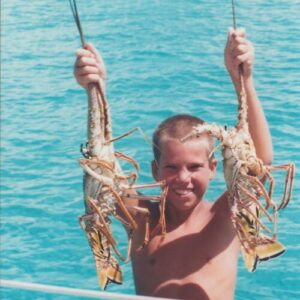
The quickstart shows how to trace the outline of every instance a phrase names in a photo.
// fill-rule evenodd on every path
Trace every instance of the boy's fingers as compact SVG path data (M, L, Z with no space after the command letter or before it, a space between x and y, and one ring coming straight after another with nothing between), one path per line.
M232 27L229 27L228 30L228 36L231 37L245 37L246 35L246 33L245 28L240 27L242 28L233 29Z
M96 74L90 74L86 76L87 82L98 82L99 80L99 76Z
M88 43L86 45L86 49L90 51L94 54L97 59L102 62L102 58L100 54L97 49L92 45L94 44Z
M246 35L246 33L245 28L241 27L239 29L238 27L235 31L236 35L241 37L245 37Z
M227 33L227 46L231 44L233 38L233 34L234 30L233 28L229 27Z
M242 28L240 28L235 30L229 26L228 31L227 46L229 46L229 49L233 52L236 47L241 44L247 44L247 41L245 37L245 30Z
M233 31L232 36L234 37L232 38L241 37L245 38L246 36L246 32L244 28L238 28L234 30Z
M252 45L249 41L244 38L238 37L236 37L230 44L230 49L232 53L238 53L242 50L244 50L246 51L251 49Z
M244 44L248 43L247 39L246 38L237 36L236 38L235 36L233 43L238 44Z
M98 66L98 64L95 58L83 56L84 57L80 57L76 60L75 67L93 66Z
M77 57L84 57L82 56L89 57L95 57L95 55L89 50L85 50L87 49L79 48L81 49L77 49L76 54Z
M99 72L98 68L90 66L86 66L84 67L78 68L76 69L76 73L80 76L82 76L88 74L99 74Z
M236 58L235 56L234 63L237 68L240 64L241 64L245 62L248 64L250 64L251 61L252 63L252 58L251 56L250 58L248 53L244 53L246 54L238 55Z
M234 29L231 27L229 27L227 33L228 33L228 37L231 37L234 32Z
M236 46L237 47L232 48L232 52L234 56L235 56L246 53L249 49L246 44L240 44Z
M97 49L96 49L92 43L86 43L85 48L90 51L96 54L96 53L99 54Z
M96 83L99 82L99 76L95 74L91 74L84 76L80 76L77 81L83 86L87 87L89 83L94 82Z

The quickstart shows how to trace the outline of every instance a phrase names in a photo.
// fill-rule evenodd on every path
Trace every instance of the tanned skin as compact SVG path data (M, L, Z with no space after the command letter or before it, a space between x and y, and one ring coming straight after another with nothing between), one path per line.
M207 146L207 139L195 139L182 143L177 138L165 137L160 143L161 153L158 161L152 161L152 172L155 180L166 180L169 187L167 198L166 210L167 232L165 236L159 235L153 237L146 247L139 249L144 237L145 229L145 217L141 214L136 214L135 218L139 224L139 229L134 238L134 250L132 256L134 276L137 294L188 300L227 299L233 299L236 281L237 267L240 245L230 219L230 210L228 204L226 191L213 203L205 200L204 196L210 181L214 177L217 161L208 159ZM255 90L253 79L254 47L247 39L243 29L232 30L230 27L224 53L225 64L231 78L237 95L240 91L240 86L238 68L242 65L248 104L249 129L256 148L257 155L266 165L271 163L273 155L271 138L265 116ZM75 78L80 85L87 88L89 82L105 81L105 67L101 56L92 45L88 44L85 49L78 49L74 70ZM151 228L154 228L158 221L159 214L157 205L149 203L145 205L151 212ZM135 200L130 200L129 204L143 206Z

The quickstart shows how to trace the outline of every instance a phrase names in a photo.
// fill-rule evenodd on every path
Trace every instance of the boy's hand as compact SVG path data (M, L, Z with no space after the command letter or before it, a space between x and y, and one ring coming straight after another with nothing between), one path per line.
M105 87L105 83L106 73L105 65L101 56L94 46L92 44L88 43L84 49L78 49L76 53L77 58L74 65L74 75L77 82L83 87L87 89L89 83L94 82L101 82L102 87Z
M224 53L225 64L235 86L237 87L239 84L239 65L242 65L242 70L245 81L246 80L252 77L252 72L254 60L254 48L250 42L246 38L245 30L241 28L235 30L232 28L228 28L228 37L227 42Z

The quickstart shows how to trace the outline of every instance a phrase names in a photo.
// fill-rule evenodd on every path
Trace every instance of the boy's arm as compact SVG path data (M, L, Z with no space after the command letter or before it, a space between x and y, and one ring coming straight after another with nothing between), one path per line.
M239 75L239 65L242 65L243 74L245 91L247 97L249 130L255 146L257 155L265 164L271 164L273 157L272 141L268 125L260 102L257 96L254 84L253 77L254 49L251 43L246 38L244 29L239 29L233 30L231 27L228 32L228 38L225 50L225 64L232 80L237 94L238 95L241 89Z

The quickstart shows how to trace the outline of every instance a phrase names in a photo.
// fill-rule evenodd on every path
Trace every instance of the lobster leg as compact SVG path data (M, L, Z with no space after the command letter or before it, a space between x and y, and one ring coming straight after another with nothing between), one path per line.
M160 202L159 208L160 210L160 216L159 221L155 228L152 230L151 235L152 236L156 235L161 229L161 232L164 236L166 232L166 226L165 211L166 199L168 191L168 187L167 185L164 189L162 197L162 199Z
M249 192L249 190L241 185L242 184L237 183L237 187L247 195L264 213L266 215L270 222L272 222L272 218L268 211L265 208L260 202L257 198L256 196Z
M266 201L266 209L270 206L274 208L275 209L277 209L276 203L271 199L266 191L264 186L260 180L256 177L248 175L243 175L246 179L253 183L260 191L260 192L263 196Z
M279 205L279 209L285 208L288 204L290 200L292 191L294 177L295 169L294 164L285 164L287 165L275 166L268 166L268 169L271 171L284 170L287 172L285 180L285 186L282 201L281 199L281 204Z
M135 160L128 156L120 152L115 151L115 156L118 158L129 162L133 165L137 172L139 171L139 166L137 162Z

